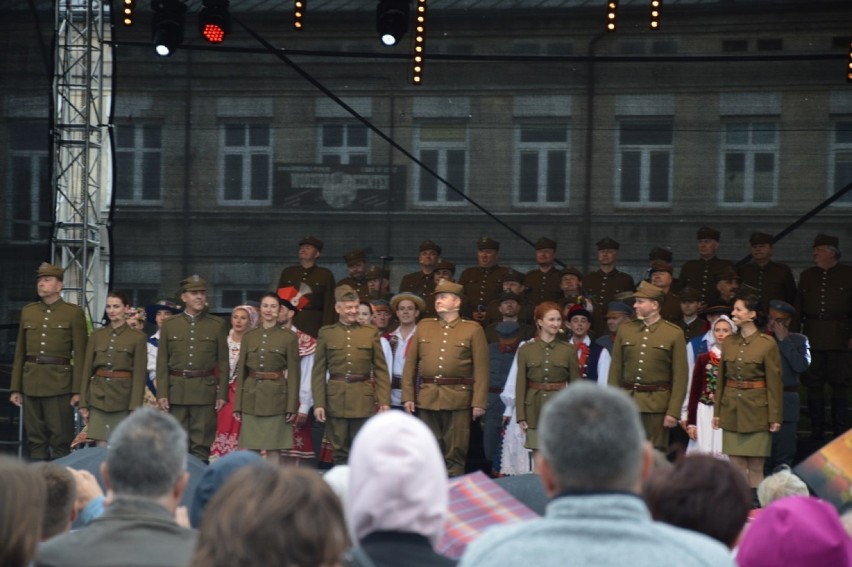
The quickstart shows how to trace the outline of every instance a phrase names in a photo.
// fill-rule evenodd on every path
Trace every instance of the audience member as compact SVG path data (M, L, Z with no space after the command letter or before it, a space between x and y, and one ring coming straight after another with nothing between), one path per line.
M204 511L211 500L223 485L238 471L247 466L263 462L263 458L258 453L250 451L233 451L213 461L203 474L197 485L192 503L189 512L190 523L194 529L200 526Z
M69 530L78 513L75 506L76 498L76 479L70 470L58 464L47 462L43 462L32 465L34 471L44 479L47 497L43 525L42 523L41 541L45 541Z
M277 467L264 462L244 468L232 476L210 502L200 528L198 547L188 565L208 567L339 567L348 542L340 500L316 472L294 467Z
M791 496L809 496L809 489L802 479L793 473L789 466L783 464L776 472L763 479L757 488L757 496L761 507L764 508L774 501Z
M27 567L31 565L42 530L47 497L47 492L44 481L22 462L6 457L0 457L0 565L7 567Z
M403 565L407 567L456 565L454 561L437 554L432 549L442 534L449 501L447 471L437 441L429 428L417 419L402 412L388 412L371 418L355 438L350 457L350 469L346 508L349 532L354 543L359 546L352 553L354 565L367 566L371 563L362 560L365 553L375 567L389 567Z
M539 439L541 450L537 457L537 470L551 500L544 518L492 528L468 547L461 561L461 566L514 566L533 563L538 567L561 566L567 563L578 565L630 565L634 567L667 565L716 567L734 565L725 546L703 535L653 521L644 502L638 495L642 481L649 473L653 456L650 444L646 442L637 408L625 394L614 388L602 388L582 380L562 391L544 408Z

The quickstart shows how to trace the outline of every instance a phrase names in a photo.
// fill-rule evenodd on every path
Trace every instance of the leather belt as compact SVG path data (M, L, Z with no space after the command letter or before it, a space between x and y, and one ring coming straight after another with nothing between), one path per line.
M766 381L743 381L728 379L725 384L727 388L728 387L739 389L766 389Z
M474 385L474 378L470 377L451 377L437 376L435 377L422 377L422 384L448 385Z
M622 382L621 386L625 390L639 392L652 392L671 391L672 387L670 383L645 384Z
M501 387L489 387L489 393L497 394L501 394L505 388Z
M368 381L371 378L370 375L360 374L330 374L330 380L339 381L343 381L348 383Z
M132 374L130 371L114 370L110 370L102 368L98 368L95 372L95 375L99 377L112 378L117 378L128 379L132 378Z
M788 393L798 393L799 391L799 387L797 386L784 386L783 388L783 392Z
M62 365L66 365L70 363L70 358L48 356L40 355L35 356L27 356L25 360L28 362L39 364Z
M286 379L286 375L285 371L277 371L271 372L255 371L253 370L249 372L249 377L259 380L271 380Z
M402 376L392 376L391 381L391 389L400 389L402 388L401 377Z
M205 370L169 370L169 375L177 377L203 377L213 375L214 371L213 369L209 369Z
M554 391L563 389L567 386L567 382L527 382L527 388L533 390L550 391Z

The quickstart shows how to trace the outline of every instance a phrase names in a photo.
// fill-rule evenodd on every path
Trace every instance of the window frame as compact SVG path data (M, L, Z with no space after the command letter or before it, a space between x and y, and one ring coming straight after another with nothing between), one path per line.
M470 129L468 124L451 121L430 121L417 124L415 128L415 145L416 155L419 160L423 161L423 150L438 152L438 163L435 171L445 179L452 181L447 171L447 165L448 151L464 151L464 187L461 188L464 195L469 195L470 165ZM413 169L413 179L412 186L413 196L411 201L415 207L460 207L468 204L466 199L448 201L446 197L449 191L445 184L435 179L437 196L435 200L421 200L421 182L424 175L432 176L419 167ZM423 140L424 127L429 128L458 128L463 129L464 140Z
M771 206L777 206L779 190L781 145L780 140L781 129L779 118L774 117L764 117L734 118L723 120L721 124L720 135L718 173L718 188L717 203L719 207L727 208L740 207L757 208ZM755 181L755 155L771 153L773 157L772 192L771 201L754 201ZM725 192L726 188L727 159L730 153L742 153L744 157L743 200L735 202L726 200ZM727 142L728 127L734 124L744 124L748 126L749 141L744 144L731 144ZM753 143L753 137L756 124L769 124L773 125L774 141L770 144Z
M357 122L333 120L322 120L317 125L317 163L321 165L371 165L371 141L370 130L364 125ZM339 126L343 128L342 137L343 143L340 147L324 145L325 133L325 127ZM352 146L348 144L350 136L349 131L353 127L363 128L365 132L366 146ZM352 161L353 156L364 156L364 162ZM325 161L325 157L337 156L340 161Z
M613 167L613 185L614 189L613 202L615 208L669 208L673 206L675 141L674 118L670 116L631 116L618 118L615 139L615 157ZM631 124L635 125L644 124L651 124L668 125L670 132L670 142L666 144L623 144L621 139L624 126ZM639 200L635 201L624 201L622 187L624 155L625 151L640 152ZM650 201L653 152L666 152L668 159L667 181L668 197L666 201Z
M219 126L219 134L220 138L218 168L219 173L218 196L219 204L227 206L263 206L272 204L273 188L273 136L274 130L268 123L255 120L221 122ZM263 156L267 157L266 184L266 197L262 199L251 199L252 187L252 160L253 156ZM226 199L227 186L227 161L229 156L241 156L242 160L240 165L241 171L241 199ZM240 146L229 146L227 142L228 129L236 126L242 126L244 130L244 144ZM264 127L267 131L267 145L251 145L251 127Z
M115 181L116 201L126 205L136 204L143 205L157 205L163 202L164 157L163 144L163 129L161 124L155 123L125 123L117 122L115 126L115 142L116 166ZM134 158L132 180L132 198L119 197L118 188L120 184L118 172L118 161L122 153L132 153ZM144 168L145 160L145 154L159 154L159 169L156 182L158 197L153 199L144 199L145 182ZM157 127L159 131L159 148L146 148L144 141L145 128ZM133 139L134 143L132 147L128 146L119 146L119 131L125 128L132 128L134 132Z
M841 153L847 153L850 155L849 166L852 170L852 141L845 143L837 141L838 127L841 123L847 123L852 130L852 116L840 116L833 117L830 123L832 127L829 130L828 172L827 176L828 182L826 197L830 197L841 188L841 182L837 178L837 155ZM844 207L852 207L852 190L842 198L834 201L833 205L838 205Z
M524 129L549 128L556 129L557 125L539 121L523 121L515 124L513 136L514 154L514 169L512 194L513 206L520 208L542 208L563 207L569 205L571 194L571 141L572 125L570 119L564 117L564 125L560 124L560 129L564 127L565 138L564 142L526 142L522 141ZM563 199L558 201L547 201L547 178L550 172L548 159L551 151L564 151L564 174ZM538 180L537 197L535 201L521 201L522 167L522 153L538 153Z

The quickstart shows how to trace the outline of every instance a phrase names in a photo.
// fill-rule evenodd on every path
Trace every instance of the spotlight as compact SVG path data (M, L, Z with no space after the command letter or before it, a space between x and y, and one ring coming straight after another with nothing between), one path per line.
M651 0L650 5L650 30L658 30L660 25L660 12L662 1L660 0Z
M306 6L306 0L294 0L293 23L294 28L298 31L303 30L303 22L305 14Z
M618 6L618 0L608 0L607 5L607 31L612 32L616 31L616 25Z
M423 59L425 51L427 0L416 0L415 32L414 43L414 50L412 70L412 81L414 85L421 85L423 78Z
M229 0L203 0L203 8L199 14L199 31L204 38L210 43L222 43L231 30L230 18L228 10L229 4Z
M135 8L136 0L122 0L122 22L125 27L131 27L134 23Z
M177 0L152 0L152 8L154 12L152 24L152 39L156 53L161 56L170 56L183 41L184 29L184 19L187 8L185 4Z
M382 43L387 46L395 46L408 30L409 8L409 4L408 0L379 0L377 7L377 30Z
M847 81L851 83L852 83L852 40L850 40L849 53L848 59L847 76Z

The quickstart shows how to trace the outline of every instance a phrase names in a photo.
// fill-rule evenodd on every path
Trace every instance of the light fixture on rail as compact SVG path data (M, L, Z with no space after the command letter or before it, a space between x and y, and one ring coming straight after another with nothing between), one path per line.
M186 5L178 0L152 0L152 8L154 12L152 23L152 40L156 53L161 56L170 56L183 41L184 31L184 20L187 9Z
M298 31L303 30L303 22L305 14L306 6L306 0L294 0L293 23L294 28Z
M387 46L392 46L396 45L408 30L409 12L409 0L379 0L376 13L377 19L377 29L381 42Z
M847 73L847 81L852 83L852 40L850 40L848 60Z
M662 0L651 0L650 5L650 30L658 30L660 25L660 12Z
M229 0L203 0L203 7L199 14L198 24L201 35L210 43L222 43L231 30L231 22L229 12Z
M617 23L618 0L607 0L607 22L606 27L607 31L612 32L616 31Z
M129 27L134 24L135 16L135 8L136 0L122 0L122 22L125 27Z
M416 0L415 25L414 48L412 71L412 81L414 85L422 85L425 48L426 26L427 4L427 0Z

